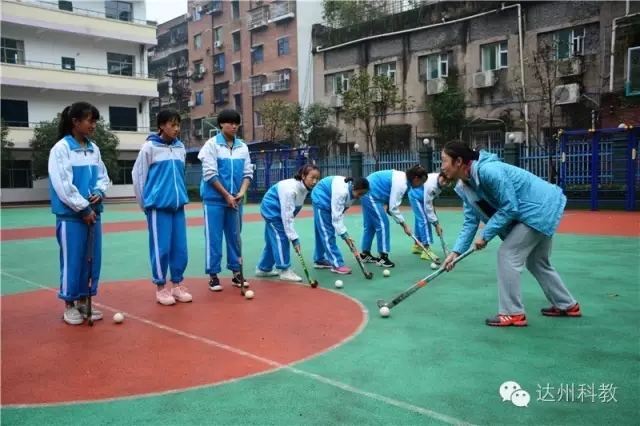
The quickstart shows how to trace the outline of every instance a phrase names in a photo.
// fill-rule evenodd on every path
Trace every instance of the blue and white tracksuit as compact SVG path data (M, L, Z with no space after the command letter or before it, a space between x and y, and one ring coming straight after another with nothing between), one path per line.
M110 184L110 180L98 147L88 139L84 148L69 134L56 143L51 150L48 163L49 185L52 213L56 215L56 236L60 249L60 286L58 297L70 303L89 296L88 282L89 278L87 249L89 226L82 221L82 217L90 213L92 207L88 200L91 195L99 195L102 201ZM100 216L103 210L103 204L99 203L93 206L97 219L94 229L93 257L91 275L92 283L91 296L97 295L101 268L102 242L102 234Z
M287 270L291 267L290 252L290 243L294 245L299 244L299 237L294 228L294 219L300 211L309 192L303 182L292 178L280 181L271 187L263 197L260 208L260 212L266 223L264 236L266 245L261 255L257 269L264 272L271 272L274 266L280 270Z
M417 239L424 245L430 245L434 244L434 240L432 227L438 225L438 220L433 203L434 199L439 196L442 190L439 184L439 173L428 173L427 181L421 186L417 188L412 188L408 191L408 195L414 214L414 233Z
M344 266L344 260L336 244L335 234L346 240L348 236L344 221L344 214L354 201L352 190L352 182L345 182L345 177L339 176L328 176L319 181L311 193L314 217L315 239L315 246L314 263L330 262L335 269Z
M384 209L384 204L388 204L388 212L398 224L404 223L404 219L400 213L399 208L403 197L409 187L405 172L394 170L383 170L371 174L367 177L370 187L369 193L362 198L362 205L364 221L364 231L361 248L363 252L370 252L374 235L376 236L378 252L388 254L390 250L390 230L389 222Z
M141 148L132 171L133 188L137 202L146 215L148 224L150 261L154 285L162 285L166 284L167 270L171 271L171 283L178 284L185 280L183 275L188 263L187 226L184 206L189 203L185 175L186 150L182 142L177 139L170 143L166 142L157 134L151 134Z
M254 172L247 145L236 137L231 149L221 132L204 144L198 156L202 163L203 178L201 182L200 192L203 202L205 221L205 271L209 276L221 273L222 247L223 233L226 242L227 254L227 269L236 272L240 270L240 250L237 233L242 230L242 204L238 205L238 210L228 207L223 195L212 186L214 182L219 181L227 192L234 197L240 190L244 179L252 180Z

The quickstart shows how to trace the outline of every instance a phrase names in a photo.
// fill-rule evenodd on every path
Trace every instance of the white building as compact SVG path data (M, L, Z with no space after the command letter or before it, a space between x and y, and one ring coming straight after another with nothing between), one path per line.
M35 125L41 121L50 121L67 106L77 100L93 103L120 139L120 174L111 177L114 185L109 192L109 197L133 196L130 176L132 164L152 125L149 121L149 99L158 96L157 80L148 76L147 50L156 44L156 23L146 21L145 1L48 1L2 0L1 29L1 118L10 125L9 140L15 144L14 165L11 170L4 172L0 196L2 203L49 200L47 180L34 182L30 179L29 144Z

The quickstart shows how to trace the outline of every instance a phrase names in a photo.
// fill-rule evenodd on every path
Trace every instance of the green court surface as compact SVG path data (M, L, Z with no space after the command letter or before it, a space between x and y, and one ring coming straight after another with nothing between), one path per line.
M552 261L583 310L582 318L546 318L538 313L548 303L533 277L524 270L522 283L529 324L523 328L495 328L484 325L484 318L498 313L495 277L498 239L460 263L452 273L444 274L395 308L389 318L379 318L376 300L390 299L430 272L429 263L410 253L411 242L393 222L391 259L397 264L390 277L384 278L379 267L367 265L375 274L373 281L364 280L353 257L340 242L347 265L354 269L352 275L341 278L327 271L311 271L323 286L359 301L369 313L366 325L358 335L336 348L299 363L267 373L222 384L152 396L129 397L108 401L47 406L2 407L2 425L309 425L429 425L452 424L491 425L636 425L640 408L639 238L559 234L555 237ZM55 288L58 283L58 249L55 237L1 242L2 296L40 290L37 285ZM147 230L104 234L101 282L143 279L150 277ZM2 209L2 229L53 226L55 220L47 208ZM245 273L250 278L263 246L264 222L245 222L243 230ZM204 269L204 231L201 226L188 228L190 254L186 277L202 277L202 287L207 285ZM310 265L313 259L313 220L303 217L295 222L306 261ZM500 396L499 387L507 381L514 381L531 396L528 406L520 407ZM439 214L450 249L463 222L459 211L443 211ZM106 205L104 222L143 221L145 217L138 211L115 211L132 205ZM355 214L346 216L346 225L357 242L361 239L362 217ZM51 292L51 321L59 321L61 304ZM181 369L226 368L222 365L179 364ZM62 360L51 369L68 368L69 375L83 375ZM167 370L157 374L180 375L170 367L175 360L166 359ZM24 345L38 345L25 328ZM342 290L335 290L333 284L338 277L346 283ZM138 302L155 304L151 283L148 298ZM25 372L25 380L33 380L33 387L44 385ZM189 210L189 217L202 217L200 209ZM127 363L127 347L121 348L122 363ZM227 323L216 327L234 327L232 316ZM294 255L294 270L303 275ZM593 388L593 399L581 391ZM560 389L574 388L573 396ZM287 310L287 300L282 300L281 310ZM257 212L257 206L249 206L247 212ZM2 362L3 372L13 367ZM409 210L404 215L413 224Z

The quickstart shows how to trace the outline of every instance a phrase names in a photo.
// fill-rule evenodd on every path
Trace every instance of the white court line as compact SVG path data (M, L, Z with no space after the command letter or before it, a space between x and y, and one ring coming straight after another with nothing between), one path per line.
M278 370L285 370L300 376L306 377L360 396L366 397L399 408L453 425L468 426L477 426L471 423L431 410L360 389L349 385L314 373L308 372L264 358L246 351L212 340L176 329L153 321L124 312L103 304L93 303L97 306L115 312L120 312L127 317L156 328L190 339L240 355L268 365ZM57 290L42 285L18 276L1 271L1 274L11 278L42 289L57 293ZM71 404L41 404L19 405L3 405L2 408L11 408L60 405L72 405ZM81 401L73 405L93 402L104 402L105 400L98 401ZM181 389L159 394L175 393L187 390ZM114 398L110 400L132 399L136 397ZM268 374L272 370L255 375ZM205 385L197 388L211 387L211 385ZM241 379L235 379L225 382L227 383ZM293 364L293 365L306 361L302 360ZM335 346L343 344L349 338ZM353 337L363 330L358 330ZM366 324L364 320L362 329Z

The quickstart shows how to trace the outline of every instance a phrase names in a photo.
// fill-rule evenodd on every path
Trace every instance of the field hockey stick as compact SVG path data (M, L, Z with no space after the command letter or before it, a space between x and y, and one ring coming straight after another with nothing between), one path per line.
M444 272L446 272L446 270L443 264L438 270L426 277L419 281L415 284L403 292L395 298L389 303L386 302L382 299L378 300L377 305L379 308L386 307L390 309L397 305L407 298L432 281ZM452 263L454 265L465 258L473 252L473 247L461 255L456 258Z
M441 245L445 259L448 255L448 252L444 239L442 235L439 235L440 241L441 241Z
M94 225L89 225L88 238L87 245L88 243L87 252L88 276L88 286L87 309L87 318L89 326L93 326L92 309L92 266L93 260L94 238Z
M295 250L297 254L301 264L306 277L309 283L312 288L316 288L319 284L317 280L312 280L309 273L305 262L300 251L296 248Z
M245 287L245 283L243 271L242 243L241 236L240 221L240 217L239 206L237 206L235 210L236 210L236 236L239 253L239 257L238 259L240 268L239 271L238 278L240 281L240 285L241 295L245 296L246 292Z
M361 270L363 273L366 279L372 279L373 275L373 273L366 270L359 253L356 248L352 240L348 238L346 242L357 261Z
M439 263L439 261L438 260L433 258L433 257L420 241L412 234L411 237L414 241L429 258L431 260L435 263Z

